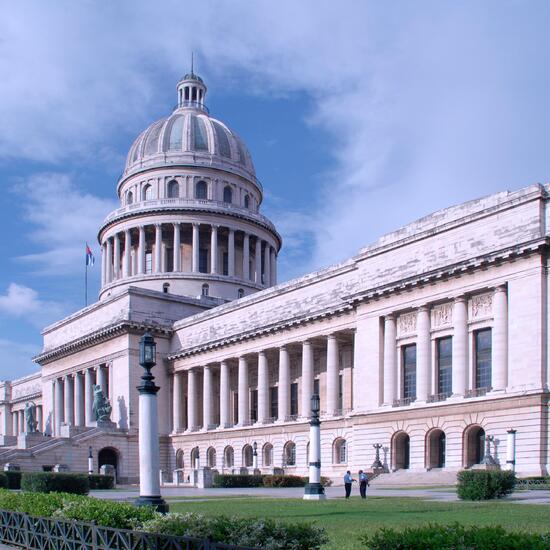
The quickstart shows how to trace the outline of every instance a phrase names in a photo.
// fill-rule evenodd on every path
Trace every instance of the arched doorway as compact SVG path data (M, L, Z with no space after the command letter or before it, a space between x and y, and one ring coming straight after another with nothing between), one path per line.
M480 464L483 462L485 453L485 430L480 426L474 425L469 427L465 430L463 439L465 452L464 455L464 466L468 468L476 464Z
M196 469L200 468L200 454L199 449L200 448L196 447L192 449L191 454L191 467L192 469Z
M183 450L179 449L176 453L176 469L183 469L184 467L184 454Z
M404 432L399 432L394 436L392 445L393 467L394 470L404 469L408 469L410 465L410 438L408 434Z
M446 434L440 429L432 429L427 435L426 440L427 451L426 462L426 469L440 468L445 468L446 452Z
M116 477L118 477L118 459L119 453L115 448L107 447L100 450L98 454L98 472L100 472L101 466L106 465L112 465L115 469Z

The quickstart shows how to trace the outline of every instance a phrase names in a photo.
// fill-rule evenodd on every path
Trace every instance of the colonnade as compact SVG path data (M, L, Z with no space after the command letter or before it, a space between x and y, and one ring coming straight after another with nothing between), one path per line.
M54 435L59 436L62 424L76 427L94 426L96 420L93 413L93 404L94 396L93 387L95 383L100 386L105 396L108 397L109 391L109 365L101 365L96 367L90 367L83 371L65 375L54 380Z
M278 378L274 385L270 386L270 367L267 349L254 353L228 358L217 363L175 372L173 376L173 432L205 430L251 425L251 390L257 391L256 416L255 424L267 424L273 422L285 422L294 420L296 416L309 418L315 377L313 343L310 339L298 343L301 347L301 396L298 406L298 415L291 415L291 377L289 344L268 351L272 355L277 354L278 368ZM321 406L327 416L334 416L342 413L340 399L340 365L339 340L336 334L330 334L322 338L326 353L326 377L321 399ZM277 414L273 418L271 411L270 391L271 387L277 387ZM252 388L249 382L251 366L257 366L257 385ZM231 409L231 392L236 389L236 406L237 418L235 419ZM214 395L219 395L219 418L214 418ZM232 388L230 382L233 369L237 371L237 386ZM198 402L202 390L202 422L199 422ZM219 385L219 394L214 387L214 381ZM202 373L202 389L198 379Z
M27 432L27 429L25 417L25 410L23 409L12 411L12 434L16 436ZM43 409L42 405L37 405L35 410L37 426L37 431L42 433L43 429Z
M239 229L213 224L195 223L187 224L176 222L148 224L129 228L106 238L101 246L102 260L102 287L118 279L146 273L184 272L226 275L265 286L275 285L277 281L277 254L275 249L267 240ZM187 265L183 265L182 242L182 231L191 230L191 258ZM208 251L207 266L201 265L200 250ZM235 258L238 249L242 265L238 266ZM223 253L227 253L227 266L223 266ZM145 258L150 254L150 262Z
M492 383L490 388L476 388L475 379L475 355L473 335L475 329L471 324L475 319L475 311L468 313L469 296L457 296L449 307L448 324L452 331L452 396L476 395L476 391L500 391L505 389L508 381L508 308L507 287L503 285L492 290L490 311L487 315L487 319L493 319L481 324L479 328L491 328L491 375ZM401 347L405 344L416 343L416 401L421 402L443 399L447 396L437 396L437 356L432 350L432 342L438 338L433 329L439 328L432 326L432 306L427 304L414 311L416 323L414 340L405 337L401 340L398 334L398 324L399 316L395 314L386 315L384 319L384 336L383 399L385 405L406 404L403 399L403 371Z

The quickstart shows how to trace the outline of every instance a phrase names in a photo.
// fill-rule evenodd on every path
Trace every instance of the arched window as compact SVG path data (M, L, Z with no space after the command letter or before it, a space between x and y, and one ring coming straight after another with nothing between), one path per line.
M176 453L176 469L183 469L184 467L184 454L183 450L179 449Z
M464 466L468 468L474 465L483 463L485 456L485 430L480 426L478 425L468 426L464 432L463 441L463 446L465 455L464 458Z
M201 292L202 296L208 297L209 295L209 285L205 283L205 284L202 285L202 290Z
M248 193L244 198L244 207L248 209L250 206L250 199Z
M238 298L240 298L244 297L244 290L242 289L238 289L237 296L238 294Z
M201 181L197 182L195 189L195 198L200 199L207 199L207 190L208 190L206 182L201 180Z
M266 443L263 448L262 458L263 457L262 463L264 467L268 467L272 466L273 462L273 445L269 443Z
M207 451L207 466L211 468L215 468L216 466L216 451L214 447L210 447Z
M153 199L153 189L151 185L147 183L142 189L142 194L141 198L143 202L144 201Z
M347 447L346 440L342 438L338 438L334 441L333 448L333 464L347 464Z
M234 452L233 447L229 446L225 448L224 453L224 459L225 467L230 468L234 467Z
M223 202L228 203L232 203L232 190L230 186L225 186L223 192Z
M200 448L196 447L192 449L191 454L191 468L196 469L200 468L200 458L199 449Z
M283 466L296 466L296 446L294 442L289 441L285 444L283 452Z
M132 191L127 192L126 203L129 205L133 203L133 195Z
M168 293L169 291L170 284L168 283L164 283L163 286L163 293Z
M404 469L408 469L410 464L410 438L408 434L404 432L399 432L394 435L392 443L392 461L394 470Z
M243 447L242 456L243 466L248 467L252 467L253 465L253 451L252 446L248 444Z
M176 180L172 180L168 183L167 192L167 197L170 198L178 198L179 196L179 184Z

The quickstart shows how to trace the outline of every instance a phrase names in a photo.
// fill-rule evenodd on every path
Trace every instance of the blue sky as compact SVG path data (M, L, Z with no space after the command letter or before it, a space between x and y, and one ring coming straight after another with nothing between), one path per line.
M3 191L0 211L4 225L0 279L0 379L28 375L34 368L29 358L41 348L40 327L83 306L84 244L87 239L98 256L96 230L103 217L116 206L115 186L131 141L154 119L168 114L175 101L175 83L189 68L190 51L195 50L197 71L209 86L207 101L212 113L235 129L246 141L266 192L263 211L275 221L285 241L280 263L280 278L293 277L347 258L383 234L440 208L494 192L550 180L550 75L550 3L530 1L340 1L156 1L29 1L17 3L0 0L0 173ZM98 263L90 275L90 295L98 295Z

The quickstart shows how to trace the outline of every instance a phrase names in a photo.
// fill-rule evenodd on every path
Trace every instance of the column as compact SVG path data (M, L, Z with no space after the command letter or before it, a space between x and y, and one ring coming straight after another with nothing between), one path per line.
M302 377L301 414L302 418L309 418L311 411L311 398L313 393L314 367L312 343L307 340L302 343Z
M492 335L492 353L493 357L492 362L492 389L498 391L502 391L506 389L508 381L508 315L507 292L505 284L495 288L493 299L493 315L494 317Z
M174 242L173 247L173 272L181 272L181 242L180 227L180 223L173 223L174 230L173 241Z
M468 375L468 337L467 314L467 303L466 298L462 296L455 299L453 307L453 324L454 328L452 340L452 390L453 396L464 396L467 389Z
M430 325L430 311L428 307L423 306L418 309L417 316L417 358L416 381L416 397L418 401L425 402L430 392L430 378L431 348Z
M271 285L274 286L277 284L277 256L274 248L271 248L271 258L270 262L271 274Z
M54 383L55 385L54 406L54 420L55 436L60 436L60 431L61 425L63 421L63 412L64 408L63 399L63 382L61 378L57 378Z
M285 421L290 414L290 362L287 347L283 346L279 350L279 370L278 393L278 421Z
M248 281L250 280L249 259L249 234L244 232L243 243L243 262L242 271L244 280Z
M205 366L203 369L203 429L207 431L213 422L212 397L212 371L210 366Z
M42 433L43 431L43 409L42 405L38 405L36 408L36 414L37 430Z
M109 237L106 242L106 255L107 259L106 266L106 283L109 284L113 279L113 262L112 245L111 240Z
M101 287L105 286L106 282L106 268L107 264L106 255L106 250L105 245L103 242L101 245Z
M64 384L65 386L65 410L64 412L65 424L70 425L74 425L74 380L72 376L65 376Z
M161 224L155 224L155 259L154 272L159 274L162 270L161 268L162 256L162 228Z
M249 394L248 371L248 365L246 357L240 356L238 364L238 424L242 426L249 424Z
M20 410L18 413L19 427L19 432L20 434L24 434L27 430L26 429L25 423L24 410Z
M129 229L124 231L125 239L124 247L123 264L122 263L123 271L123 277L126 278L131 276L131 233Z
M255 256L255 280L256 284L260 285L262 283L261 274L262 269L261 264L261 239L258 237L256 237Z
M199 238L199 224L193 222L192 229L192 271L195 273L199 272L199 245L200 247Z
M14 436L17 436L19 433L18 412L17 411L12 411L12 432Z
M173 376L173 432L177 433L182 431L182 395L183 391L182 372L175 372Z
M113 268L114 266L113 272L115 280L120 278L120 237L118 233L114 235L114 249Z
M85 426L85 410L84 387L84 376L80 373L76 373L74 379L74 388L75 410L75 426Z
M188 430L194 430L197 426L197 414L196 416L197 408L197 398L196 374L195 370L191 369L188 372Z
M268 360L265 351L260 351L258 357L258 423L262 424L267 422L268 418L270 418L269 407L269 373Z
M93 414L93 395L94 373L93 369L88 368L85 372L85 426L91 426L94 421L96 420Z
M270 247L269 243L266 242L264 252L264 285L266 286L270 286Z
M229 367L226 361L222 361L220 367L220 427L223 428L227 427L230 423L230 394Z
M145 227L140 225L139 230L138 255L138 273L141 274L145 273L145 260L146 244Z
M392 406L397 394L397 360L396 337L396 320L394 315L390 314L385 317L384 322L384 368L383 385L384 405Z
M339 408L339 348L338 341L335 335L332 334L327 336L327 379L326 394L327 392L326 404L327 414L334 415Z
M229 229L228 238L228 275L234 278L235 274L235 233L233 229Z
M218 264L218 225L211 225L211 248L210 252L211 256L211 261L210 265L212 274L217 274L218 270L217 264Z

